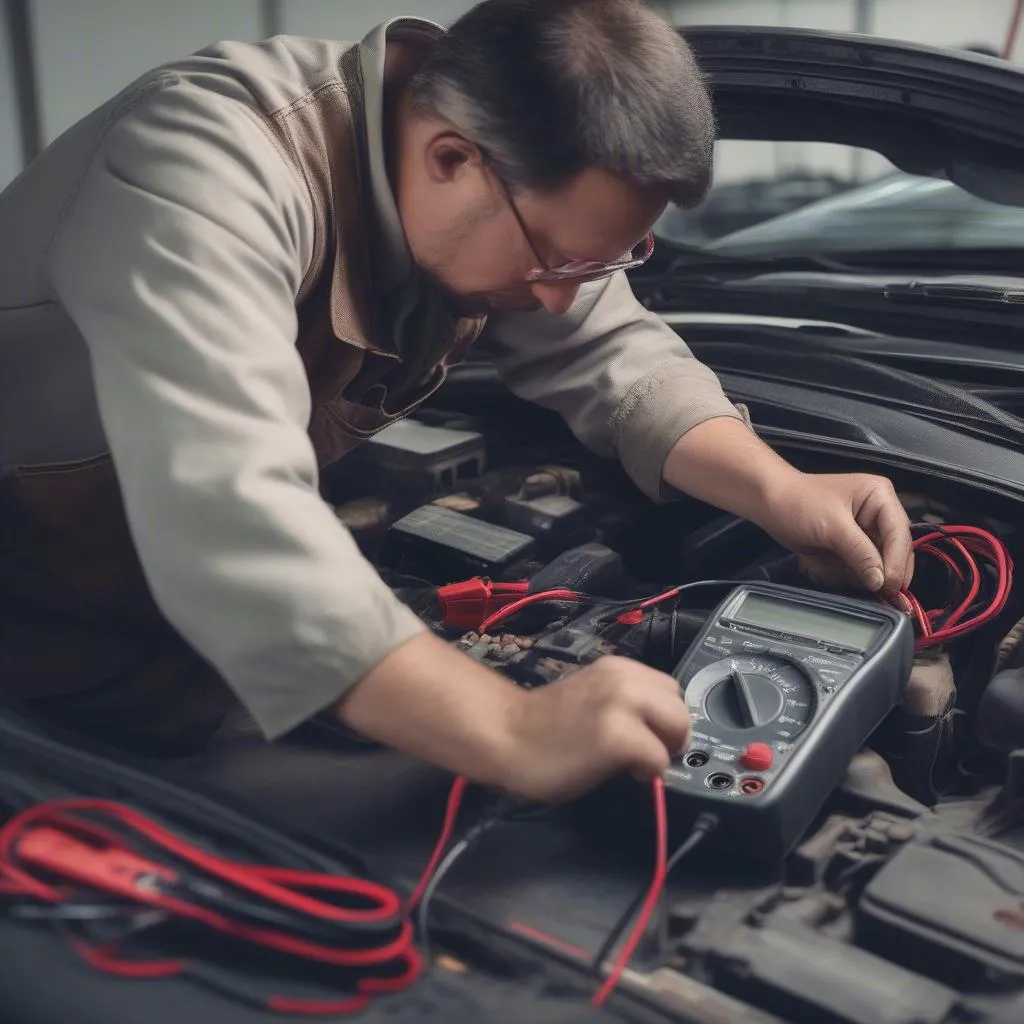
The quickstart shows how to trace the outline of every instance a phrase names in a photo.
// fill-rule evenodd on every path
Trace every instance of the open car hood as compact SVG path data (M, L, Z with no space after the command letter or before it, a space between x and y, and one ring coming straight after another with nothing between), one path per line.
M694 27L683 30L709 80L717 108L720 138L828 142L875 150L907 173L947 178L970 193L995 202L1024 206L1024 70L1002 61L967 52L951 51L858 35L760 27Z

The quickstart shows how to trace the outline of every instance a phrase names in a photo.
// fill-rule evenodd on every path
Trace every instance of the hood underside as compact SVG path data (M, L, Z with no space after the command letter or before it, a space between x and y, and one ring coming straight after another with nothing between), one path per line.
M857 35L756 27L694 27L683 30L713 90L721 138L778 141L808 141L834 143L877 151L907 173L950 179L965 190L986 200L1024 206L1024 71L1007 62L963 51L950 51Z

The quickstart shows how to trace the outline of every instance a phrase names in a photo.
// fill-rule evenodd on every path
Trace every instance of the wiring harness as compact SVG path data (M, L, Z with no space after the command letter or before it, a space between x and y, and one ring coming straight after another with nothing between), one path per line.
M945 599L940 606L926 610L920 597L911 589L903 589L890 603L913 619L919 650L958 639L988 623L1003 611L1012 591L1013 563L1006 545L992 533L976 526L919 524L913 525L913 547L920 571L925 560L933 560L945 569ZM626 625L638 624L650 608L672 599L689 590L704 587L732 588L739 580L702 580L676 586L654 596L618 602L564 588L529 594L527 582L498 584L479 578L441 588L439 594L447 611L446 624L457 628L476 629L484 633L532 605L544 602L592 604L599 613L595 622L604 619Z
M951 642L973 632L1000 615L1008 602L1013 582L1013 563L1005 544L990 532L974 526L917 524L912 529L918 575L926 576L931 562L945 569L945 599L939 607L926 610L922 601L910 588L902 591L891 602L914 621L917 650ZM704 580L676 586L648 598L617 602L571 590L562 589L528 593L528 584L494 585L480 579L452 585L452 594L464 599L458 605L459 625L485 632L534 604L545 602L585 603L595 606L594 625L613 621L627 626L639 623L649 609L696 587L735 587L739 580ZM654 916L668 877L673 868L719 825L713 814L699 817L686 841L668 858L665 794L661 779L653 782L656 841L654 874L648 886L642 890L605 940L592 965L596 974L605 974L603 984L594 998L594 1005L601 1006L615 989ZM420 930L424 939L427 931L427 903L441 880L482 829L449 847L465 782L461 780L452 788L445 828L424 877L425 899L421 907ZM631 921L633 925L614 962L607 963ZM666 927L662 917L660 931Z
M1013 563L1007 548L1000 539L988 531L974 526L958 525L941 526L922 523L913 526L913 546L917 562L915 578L928 570L927 561L933 561L944 570L945 598L938 607L925 609L921 599L909 589L902 591L891 603L912 618L917 636L916 647L921 650L956 640L990 622L1003 611L1010 596L1013 580Z
M403 990L421 976L423 961L410 917L418 910L419 940L427 947L430 901L453 864L488 831L524 808L520 801L502 797L455 840L455 830L469 782L459 777L450 790L440 836L411 897L405 901L391 888L366 879L252 864L214 854L127 805L98 799L67 799L38 804L16 813L0 829L0 894L18 917L51 921L59 926L78 953L96 969L127 978L157 978L184 974L253 1005L285 1014L336 1015L363 1011L375 995ZM914 587L938 567L946 596L931 609L909 588L891 600L915 622L918 649L951 642L992 621L1006 606L1012 586L1013 564L1006 546L993 534L977 527L916 524L913 545L918 565ZM345 988L344 998L275 995L252 991L199 957L183 955L143 960L118 955L126 940L168 923L197 927L226 941L284 958L282 974L288 978L302 966L328 970L333 989ZM447 587L448 612L464 629L476 624L482 633L533 604L549 600L594 605L593 624L637 624L650 608L697 587L734 587L738 581L706 580L675 586L652 597L616 602L567 589L529 593L527 584L496 584L480 579ZM670 859L667 850L667 816L663 781L657 778L652 785L656 834L653 876L605 941L592 966L603 981L592 1002L600 1007L615 989L655 915L670 870L718 825L711 815L699 819L687 840ZM614 948L632 921L632 928L617 954Z

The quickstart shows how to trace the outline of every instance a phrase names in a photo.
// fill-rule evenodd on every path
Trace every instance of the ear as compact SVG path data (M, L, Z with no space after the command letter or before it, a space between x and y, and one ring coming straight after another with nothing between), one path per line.
M446 132L433 137L427 145L425 152L425 162L427 173L431 180L439 184L454 182L467 173L479 169L483 164L483 157L478 147L454 132Z

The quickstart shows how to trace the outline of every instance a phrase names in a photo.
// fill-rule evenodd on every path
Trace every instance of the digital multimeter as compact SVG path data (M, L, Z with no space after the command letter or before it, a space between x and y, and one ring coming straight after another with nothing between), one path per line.
M674 671L693 719L693 735L687 751L675 760L663 778L670 811L709 811L719 816L719 836L759 857L780 858L791 850L843 776L852 758L901 696L913 665L914 635L907 617L879 603L766 583L739 584L715 610Z

